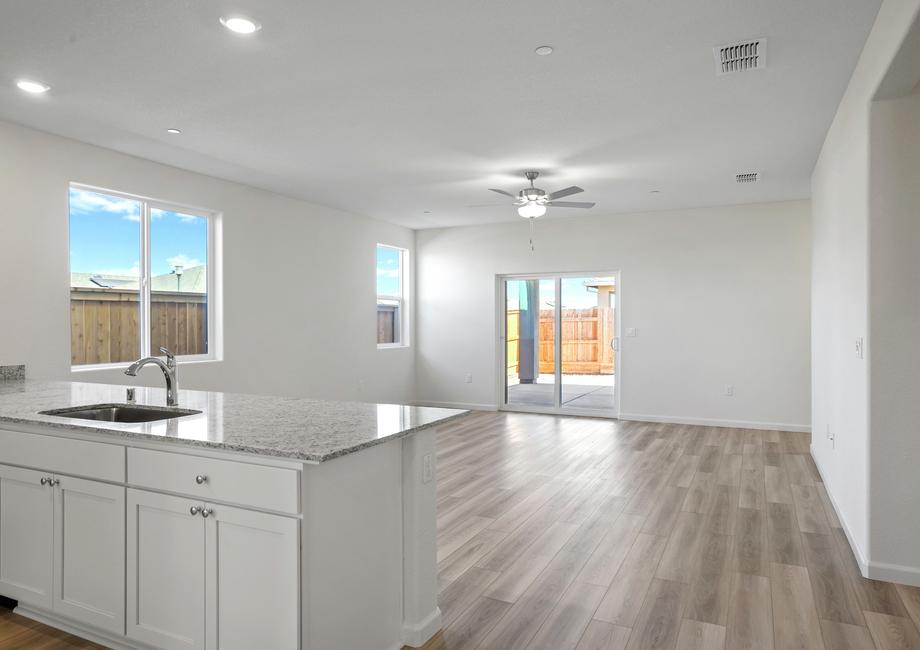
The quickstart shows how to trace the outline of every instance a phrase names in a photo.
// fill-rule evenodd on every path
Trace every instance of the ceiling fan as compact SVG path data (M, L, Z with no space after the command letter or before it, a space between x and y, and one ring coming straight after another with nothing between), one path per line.
M581 187L571 186L548 194L543 190L535 187L534 182L540 174L536 171L525 171L525 178L530 182L530 186L521 190L515 195L500 189L488 188L492 191L512 198L520 216L526 218L534 218L542 216L547 212L547 206L567 208L590 208L594 206L595 202L584 202L562 201L557 200L584 191Z

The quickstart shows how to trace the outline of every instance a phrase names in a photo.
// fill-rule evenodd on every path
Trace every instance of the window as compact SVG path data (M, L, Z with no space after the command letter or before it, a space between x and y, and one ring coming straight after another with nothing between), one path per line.
M376 251L377 315L377 339L378 347L398 347L407 345L407 321L405 299L406 295L406 259L408 251L378 243Z
M209 213L71 184L69 213L70 217L71 359L73 367L128 362L143 356L159 356L162 346L185 360L214 358L213 279L209 262L213 255L215 216Z

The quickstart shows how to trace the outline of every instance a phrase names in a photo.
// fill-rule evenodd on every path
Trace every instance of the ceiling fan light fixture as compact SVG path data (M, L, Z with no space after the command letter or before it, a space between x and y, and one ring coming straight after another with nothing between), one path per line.
M220 23L229 30L237 34L248 35L256 32L261 29L261 24L256 21L244 16L238 15L220 16Z
M528 218L536 218L545 215L548 208L544 205L534 201L530 201L518 207L518 213L521 217Z
M41 82L29 79L20 79L16 82L16 86L23 91L30 94L42 94L50 90L50 86Z

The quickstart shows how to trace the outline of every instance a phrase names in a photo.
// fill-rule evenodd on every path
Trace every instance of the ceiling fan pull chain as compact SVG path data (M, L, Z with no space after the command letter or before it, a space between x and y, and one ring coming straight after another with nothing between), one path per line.
M534 244L534 221L535 221L534 217L529 217L530 227L530 246L532 253L535 249Z

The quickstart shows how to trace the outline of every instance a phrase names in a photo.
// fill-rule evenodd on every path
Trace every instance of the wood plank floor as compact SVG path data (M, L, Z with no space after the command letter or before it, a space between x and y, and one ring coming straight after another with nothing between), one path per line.
M862 578L811 458L808 434L640 423L522 414L480 413L442 428L438 440L439 597L446 628L425 650L500 649L606 650L811 649L920 650L920 590Z
M94 650L103 647L70 635L13 613L9 610L0 608L0 648L8 650Z
M741 649L920 650L920 589L862 579L808 452L810 436L802 434L519 414L479 413L447 425L438 434L439 599L445 628L425 649L678 650ZM98 647L6 612L0 614L0 648L65 649Z

